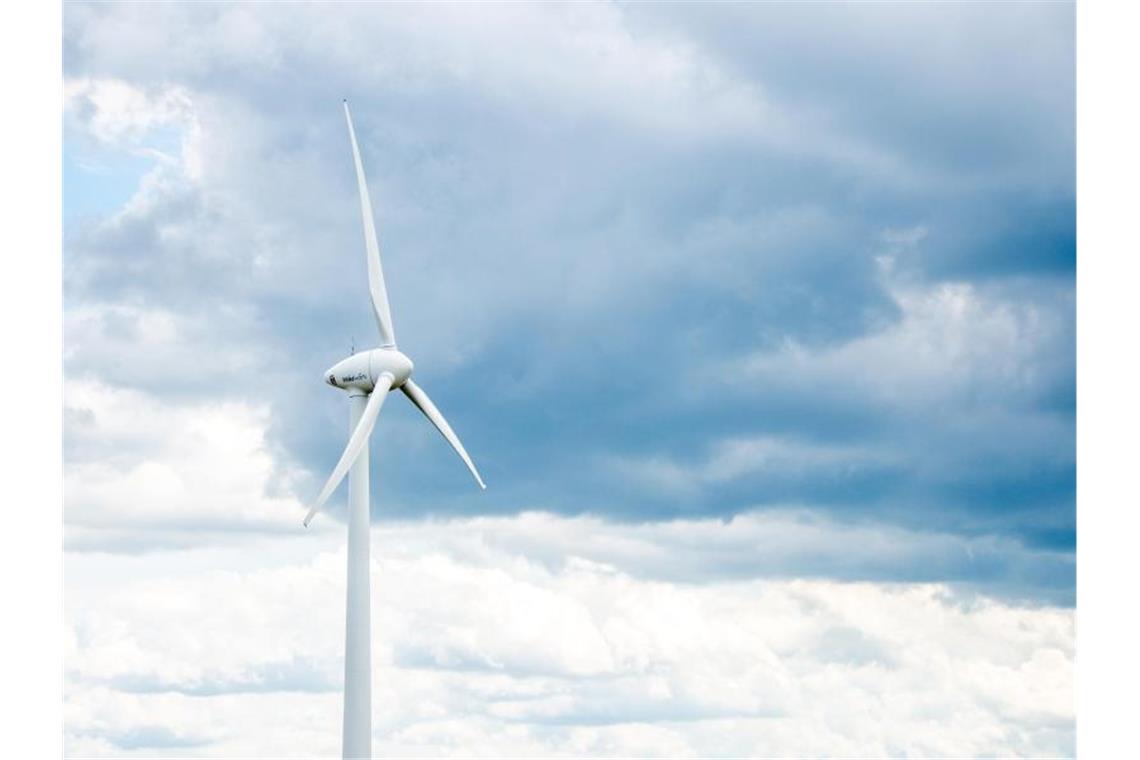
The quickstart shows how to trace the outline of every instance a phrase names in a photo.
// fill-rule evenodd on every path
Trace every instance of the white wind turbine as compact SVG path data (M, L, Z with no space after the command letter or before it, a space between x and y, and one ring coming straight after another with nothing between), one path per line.
M371 690L369 544L369 438L387 394L398 387L439 430L467 466L481 488L486 486L457 436L425 392L410 379L414 363L397 348L384 281L370 198L347 101L343 103L354 159L362 212L370 295L380 335L380 348L355 353L324 372L327 383L348 392L350 405L349 440L342 455L304 521L306 527L348 473L348 534L343 749L343 758L367 758L371 756Z

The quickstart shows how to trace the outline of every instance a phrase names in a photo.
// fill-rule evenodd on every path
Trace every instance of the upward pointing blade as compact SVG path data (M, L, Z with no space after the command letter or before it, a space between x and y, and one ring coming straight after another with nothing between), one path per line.
M421 411L436 427L450 444L466 465L480 487L486 489L485 485L474 465L459 439L438 409L424 391L409 379L400 388Z
M322 507L352 466L363 448L375 425L379 412L390 389L393 377L385 372L379 379L368 400L360 420L352 434L341 457L310 511L304 519L304 525L307 527L311 520Z
M347 100L343 104L351 142L358 184L365 239L370 293L376 319L383 347L396 347L396 342L385 284L381 266L380 255L371 202Z

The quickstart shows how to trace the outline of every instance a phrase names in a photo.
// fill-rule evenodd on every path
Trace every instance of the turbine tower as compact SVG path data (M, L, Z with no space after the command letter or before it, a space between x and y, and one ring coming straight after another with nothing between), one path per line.
M347 473L348 477L348 531L343 746L343 758L371 758L371 690L369 543L370 520L369 469L369 439L388 392L398 389L433 423L470 470L481 489L486 487L462 443L427 394L411 380L414 363L397 348L382 269L370 198L348 104L344 100L344 109L354 160L360 198L370 295L380 337L380 348L355 353L324 372L326 383L347 392L349 399L349 436L347 446L305 519L306 528Z

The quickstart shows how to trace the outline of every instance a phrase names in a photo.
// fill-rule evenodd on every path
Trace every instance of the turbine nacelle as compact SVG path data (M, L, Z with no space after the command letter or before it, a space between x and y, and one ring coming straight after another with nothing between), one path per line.
M326 382L335 387L346 390L356 389L369 393L376 387L381 377L387 375L391 377L389 388L401 387L411 376L414 366L413 362L405 354L394 348L380 348L355 353L326 370L324 374Z

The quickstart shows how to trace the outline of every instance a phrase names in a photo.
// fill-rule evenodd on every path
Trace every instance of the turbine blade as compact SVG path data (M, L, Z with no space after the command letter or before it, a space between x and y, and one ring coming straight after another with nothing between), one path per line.
M352 433L341 457L304 520L306 528L312 519L323 506L329 497L343 479L358 457L374 427L380 410L391 387L392 376L386 373L379 378L369 398L357 427Z
M400 388L408 397L434 425L450 444L469 469L481 489L487 488L471 459L457 436L441 413L424 391L409 379Z
M365 241L370 295L383 347L396 347L396 341L381 264L379 247L370 197L366 182L360 154L347 101L343 104L348 127L358 183Z

